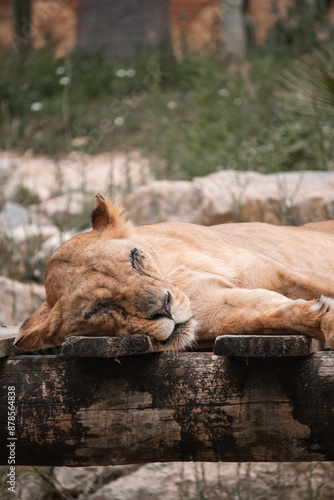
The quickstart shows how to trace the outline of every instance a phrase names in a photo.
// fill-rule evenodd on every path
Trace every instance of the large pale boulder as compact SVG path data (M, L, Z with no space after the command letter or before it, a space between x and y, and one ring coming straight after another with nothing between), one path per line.
M196 204L196 200L193 194L193 187L191 182L183 181L155 181L145 186L140 187L127 197L125 203L132 220L139 224L172 221L191 221L196 218L195 213L197 209Z
M313 463L197 463L155 463L151 464L108 467L85 467L81 468L61 467L20 467L17 471L17 500L41 500L53 494L52 498L75 498L95 500L197 500L201 499L214 500L247 499L252 500L285 499L294 500L309 499L330 500L334 499L333 464L329 462ZM2 467L4 479L0 483L0 487L5 485L6 472Z
M13 229L21 225L27 224L29 221L29 211L25 208L15 203L9 201L5 202L2 210L0 214L0 225L8 227L9 229Z
M57 219L62 217L65 213L74 215L78 215L83 210L83 206L85 201L85 197L84 193L80 192L68 192L65 194L61 195L51 198L44 202L39 205L39 210L46 215L51 219Z
M41 304L45 298L45 290L43 286L31 283L27 284L22 283L9 279L4 276L0 276L0 295L1 299L0 304L0 325L18 325L24 322Z
M333 500L334 485L331 479L333 472L333 467L331 463L310 464L266 463L243 464L229 463L159 463L145 465L130 475L118 479L104 486L91 496L90 500L155 500L162 499L166 500L185 499L197 500L201 498L227 500L234 498L245 498L260 500L268 500L268 498L289 498L289 500L298 500L306 498L321 498L321 500Z
M325 220L334 218L334 172L318 172L314 171L290 172L267 175L249 171L241 172L227 170L196 178L192 182L182 181L156 181L136 189L126 200L126 206L131 217L137 224L142 224L176 220L201 224L210 225L228 222L251 221L257 221L277 224L300 225L307 222Z
M126 192L132 186L137 186L153 179L147 161L136 150L128 154L120 153L103 153L93 156L75 151L57 161L45 156L35 156L28 152L22 155L12 152L0 152L0 200L14 200L19 187L23 186L39 196L41 201L47 200L57 195L76 191L93 193L102 192L106 195L116 191L120 193Z
M125 476L132 473L140 467L139 465L125 465L121 466L103 466L81 467L55 467L53 470L53 475L57 482L59 491L67 494L78 495L84 491L89 492L94 491L106 483L116 480L117 478Z
M16 243L23 242L35 237L39 237L44 240L45 240L60 233L59 228L50 222L48 218L45 217L32 208L28 209L10 201L6 201L4 204L0 213L0 237L6 237L12 240Z

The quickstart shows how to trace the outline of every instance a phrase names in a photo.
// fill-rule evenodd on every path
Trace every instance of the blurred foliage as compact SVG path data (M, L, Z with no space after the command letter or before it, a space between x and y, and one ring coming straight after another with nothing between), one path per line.
M13 201L22 206L27 207L34 204L39 204L41 201L38 194L34 192L26 186L22 185L20 185L17 189L16 193L13 199Z
M271 172L291 170L332 168L332 145L328 139L332 133L332 118L322 107L314 107L313 97L317 92L319 80L327 84L327 104L333 102L332 69L327 71L326 56L320 56L321 38L332 40L333 29L321 8L313 9L307 0L298 0L289 8L285 17L278 20L266 46L250 50L248 61L240 68L225 68L218 57L210 56L177 60L165 51L139 53L135 62L124 61L113 64L105 63L103 53L92 55L74 53L56 60L48 47L25 54L8 54L0 60L0 87L1 123L0 147L4 149L12 148L29 149L56 157L77 150L93 154L111 150L130 151L137 148L151 160L153 173L159 178L190 178L227 168ZM306 79L304 87L300 83L298 93L308 97L312 112L306 115L306 107L291 105L297 100L293 82L302 82L303 76L308 70L304 52L310 52L317 48L319 63L312 85Z
M322 46L321 50L316 50L306 55L301 59L296 61L294 73L285 73L284 76L287 92L282 92L282 96L298 111L302 110L302 114L307 114L313 116L321 111L329 116L334 114L334 44L327 44Z
M287 6L286 14L279 18L269 36L267 47L279 56L286 55L295 57L301 54L309 52L322 46L324 42L329 42L334 40L334 32L333 25L330 19L326 16L326 12L328 4L328 0L318 0L315 2L308 0L294 0L294 2Z
M24 282L29 282L44 283L44 273L47 261L51 255L51 251L46 252L42 250L42 244L44 240L41 234L30 238L26 238L23 242L16 243L14 239L6 235L2 235L0 239L0 263L1 275L4 275L12 279Z

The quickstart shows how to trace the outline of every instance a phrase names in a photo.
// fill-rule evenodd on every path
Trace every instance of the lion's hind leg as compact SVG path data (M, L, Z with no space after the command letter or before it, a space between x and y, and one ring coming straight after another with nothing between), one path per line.
M263 289L221 288L214 284L207 283L198 289L192 298L193 308L196 317L199 323L199 339L205 339L214 338L219 335L228 334L248 334L256 332L268 333L299 332L328 343L329 347L334 348L334 299L322 296L319 300L290 299L285 296L273 291Z

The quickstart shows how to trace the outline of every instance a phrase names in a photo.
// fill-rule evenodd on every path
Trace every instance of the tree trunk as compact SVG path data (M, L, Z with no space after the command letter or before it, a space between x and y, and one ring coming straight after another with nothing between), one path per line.
M244 60L246 55L246 36L243 11L243 0L222 0L223 14L223 29L224 51L224 55L228 62L238 62Z
M31 38L31 0L14 0L14 11L15 33L12 42L15 51L26 50L30 48Z
M87 52L96 52L100 50L105 50L106 59L114 60L124 57L133 57L139 47L154 47L169 40L168 5L168 0L126 0L120 1L100 0L98 5L92 0L80 0L78 23L78 48Z

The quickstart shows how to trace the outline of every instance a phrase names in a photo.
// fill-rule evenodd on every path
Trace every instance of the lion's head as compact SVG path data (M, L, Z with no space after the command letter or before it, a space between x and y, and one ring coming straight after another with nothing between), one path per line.
M128 335L136 333L148 334L165 345L166 349L177 350L191 344L194 339L195 325L189 301L185 294L166 280L153 250L148 242L136 235L136 228L123 217L120 209L98 194L95 207L92 213L93 231L75 236L56 250L48 262L46 270L46 300L42 305L21 327L15 343L26 349L37 349L47 346L61 344L66 337L73 335Z

